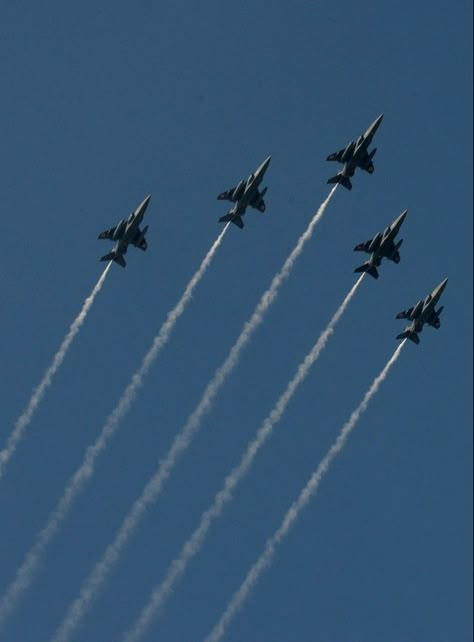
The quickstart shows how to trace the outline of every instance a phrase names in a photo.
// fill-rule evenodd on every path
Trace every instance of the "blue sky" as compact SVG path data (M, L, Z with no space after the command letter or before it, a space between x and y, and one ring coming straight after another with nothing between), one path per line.
M456 5L402 1L375 7L372 3L246 2L158 3L146 2L61 3L53 0L46 7L14 2L1 9L0 67L3 86L0 123L3 226L0 384L2 445L103 267L97 260L110 246L96 240L98 233L125 217L149 192L153 196L147 212L149 252L129 252L126 270L115 265L1 483L0 584L3 593L89 444L98 433L165 318L221 229L216 220L228 210L215 196L244 177L269 154L267 213L248 212L245 230L229 229L212 265L148 377L137 400L44 559L43 567L0 638L13 642L47 640L141 489L202 394L204 387L328 191L326 180L335 170L324 158L357 136L383 111L373 177L357 172L352 193L339 189L290 277L156 506L152 509L74 639L93 641L116 640L130 626L245 446L353 283L360 258L351 248L380 231L406 207L401 264L383 264L378 282L366 278L332 339L249 474L145 640L200 640L207 634L273 530L396 345L394 338L403 327L394 314L414 303L447 276L441 330L426 329L420 346L408 345L310 504L225 638L230 642L246 639L336 642L355 638L368 642L471 640L472 611L472 6L464 0Z

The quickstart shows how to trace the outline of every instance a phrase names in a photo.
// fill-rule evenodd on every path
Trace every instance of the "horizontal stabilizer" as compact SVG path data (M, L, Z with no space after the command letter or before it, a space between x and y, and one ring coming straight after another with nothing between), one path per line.
M244 224L241 216L237 216L229 213L220 218L218 222L227 222L231 221L241 229L244 227Z
M368 262L367 262L362 265L356 268L353 272L357 273L365 272L369 274L374 278L378 280L379 274L376 267L370 263Z
M351 190L352 188L352 184L349 178L346 176L342 174L338 174L333 177L327 180L328 185L329 184L334 184L338 183L344 186L346 189Z
M419 335L415 332L410 330L406 330L395 337L398 339L405 339L407 338L416 344L420 343Z
M127 266L126 265L126 262L122 254L117 254L117 253L113 251L108 254L101 257L100 261L114 261L123 267Z

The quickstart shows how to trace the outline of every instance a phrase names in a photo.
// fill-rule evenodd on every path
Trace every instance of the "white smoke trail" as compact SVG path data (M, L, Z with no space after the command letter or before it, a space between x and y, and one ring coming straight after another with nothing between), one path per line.
M82 618L91 602L95 597L117 561L125 545L139 524L148 507L157 499L178 458L190 444L206 413L210 411L214 399L227 378L237 364L242 350L263 320L265 313L277 296L280 286L289 275L296 260L301 253L305 244L309 240L316 225L322 217L336 189L336 184L317 211L280 270L273 279L270 286L264 293L250 319L245 323L241 333L223 363L217 370L208 384L198 405L188 418L184 426L175 438L166 456L160 463L158 469L148 482L124 519L113 540L107 547L101 559L83 583L78 596L70 606L65 617L52 638L52 642L66 642Z
M405 339L397 348L381 372L375 379L359 405L344 425L335 441L312 475L297 499L288 510L280 526L267 541L260 556L251 568L242 584L232 597L228 605L209 635L205 638L205 642L220 642L230 622L242 606L260 577L261 573L271 564L277 547L285 537L313 495L317 492L320 483L337 454L342 450L353 428L386 377L390 369L397 360L406 341Z
M24 432L30 423L37 408L51 384L54 376L59 368L62 364L72 342L82 326L91 307L104 282L110 267L112 263L109 262L91 293L86 299L79 314L71 325L52 361L45 373L41 381L34 391L22 415L18 418L12 431L7 440L5 447L0 453L0 481L4 475L7 465L9 461L14 454L20 441L24 436Z
M7 618L15 608L22 593L30 584L40 561L48 545L66 516L74 500L81 491L86 481L92 476L97 458L104 450L109 440L115 432L121 419L125 416L143 383L144 378L157 355L167 342L176 322L183 312L192 295L195 288L203 276L223 238L228 227L228 223L212 246L196 272L188 284L180 300L168 315L153 343L120 399L117 405L106 421L100 434L92 446L87 448L83 461L69 481L56 507L49 517L44 527L38 534L34 544L17 570L15 578L0 600L0 629L4 624Z
M318 358L334 331L337 324L366 274L362 274L343 301L325 329L321 334L311 350L300 365L270 413L259 428L255 437L249 444L239 463L225 479L222 489L217 493L211 506L202 513L199 524L191 536L184 545L178 558L171 562L168 568L163 581L158 588L153 591L147 604L142 611L133 627L123 638L123 642L137 642L147 630L156 614L183 575L189 562L199 551L212 524L221 514L226 504L230 502L236 487L248 472L258 452L271 434L275 425L279 422L288 404Z

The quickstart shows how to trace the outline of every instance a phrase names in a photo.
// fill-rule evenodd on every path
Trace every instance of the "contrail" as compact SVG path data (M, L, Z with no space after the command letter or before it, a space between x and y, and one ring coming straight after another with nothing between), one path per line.
M93 474L96 460L105 448L109 440L115 432L121 419L125 416L143 383L144 378L157 355L167 342L176 322L183 312L192 295L195 288L203 276L223 238L228 227L228 223L218 237L188 284L180 300L168 315L153 343L120 399L117 405L106 421L100 434L92 446L87 448L83 461L68 482L60 499L43 528L37 535L35 543L26 555L24 561L17 570L15 578L0 599L0 629L4 624L7 618L15 608L22 593L30 585L39 562L52 538L65 518L74 500L81 491L85 483Z
M336 189L336 184L317 211L280 270L273 279L269 287L262 296L250 319L246 322L238 338L230 350L225 360L217 370L208 384L199 403L175 438L166 456L160 463L156 472L150 479L124 519L113 540L107 547L102 557L83 583L78 596L70 606L65 617L53 637L51 642L64 642L68 640L85 613L87 608L98 592L117 561L124 547L139 524L148 507L157 499L178 458L189 445L200 426L203 418L210 410L215 397L231 372L237 364L242 350L250 339L253 333L263 321L265 313L277 296L280 287L289 275L296 260L301 253L305 244L310 238L315 227L323 215Z
M288 384L285 391L279 398L271 412L259 428L255 437L249 444L239 463L225 479L222 489L216 494L212 505L202 513L198 526L184 545L178 558L171 562L168 568L163 581L158 588L153 591L149 600L132 628L123 638L123 642L137 642L148 629L154 617L183 575L189 562L199 551L214 520L220 516L226 504L231 501L236 487L248 472L258 452L272 432L275 425L279 422L295 392L306 377L327 343L329 338L333 333L337 324L357 290L365 275L362 274L343 301L325 329L321 334L311 350L299 366L295 374Z
M111 264L110 262L105 268L97 283L91 293L85 300L80 312L71 325L58 350L54 356L51 364L46 371L41 381L34 391L25 410L17 420L13 430L7 440L5 447L0 453L0 481L4 475L7 465L9 461L14 454L20 441L24 436L24 432L30 423L37 408L51 384L54 376L64 360L71 344L83 324L90 309L97 295L101 289Z
M301 511L317 491L320 483L337 454L342 450L352 430L372 399L387 376L390 369L397 360L406 341L405 339L397 348L381 372L375 379L359 405L344 425L335 441L312 475L297 499L287 512L280 526L267 541L260 556L251 568L240 587L234 594L225 610L209 635L205 638L205 642L217 642L221 640L229 624L248 597L263 571L271 565L277 547L286 536L298 517Z

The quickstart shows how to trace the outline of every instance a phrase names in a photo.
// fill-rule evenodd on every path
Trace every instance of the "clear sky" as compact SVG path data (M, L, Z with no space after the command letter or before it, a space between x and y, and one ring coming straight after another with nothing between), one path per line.
M81 585L188 416L263 293L329 190L326 180L338 169L324 159L360 134L382 111L386 115L376 137L375 174L355 173L352 193L339 188L279 297L217 399L215 407L137 533L73 639L95 642L116 641L129 628L241 453L354 282L362 256L352 248L384 228L407 207L400 264L382 263L380 280L365 279L321 357L173 595L144 641L197 642L206 636L283 515L397 345L394 338L405 326L394 318L448 276L441 330L425 329L419 346L408 344L315 496L226 635L227 642L258 641L463 642L472 639L472 10L471 2L352 2L262 1L179 3L144 0L67 3L4 3L0 13L2 239L0 314L0 448L103 269L97 259L112 247L96 235L130 213L149 192L147 253L129 250L125 271L115 264L0 484L0 592L4 592L89 444L93 442L168 314L221 229L217 221L229 208L215 196L246 176L270 154L266 213L247 212L244 231L232 226L134 404L44 558L42 568L0 637L7 642L48 641Z

